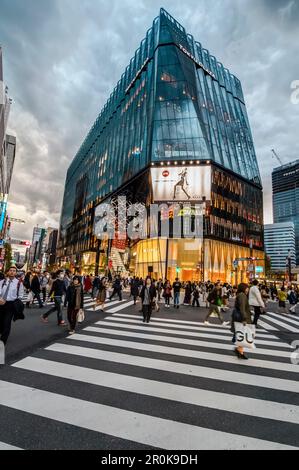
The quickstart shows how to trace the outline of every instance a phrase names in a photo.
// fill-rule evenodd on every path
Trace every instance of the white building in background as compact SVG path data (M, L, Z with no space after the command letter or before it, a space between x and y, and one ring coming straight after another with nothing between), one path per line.
M285 222L281 223L277 223L265 225L264 230L265 252L271 259L271 270L273 271L286 272L286 260L290 254L292 265L296 267L296 256L295 233L295 227L293 222Z

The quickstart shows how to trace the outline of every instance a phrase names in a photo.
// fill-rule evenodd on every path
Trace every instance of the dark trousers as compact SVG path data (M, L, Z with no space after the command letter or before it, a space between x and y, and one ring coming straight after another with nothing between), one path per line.
M165 305L169 305L170 303L170 296L165 296Z
M152 312L152 306L150 305L143 305L142 307L143 317L144 321L148 323L150 320Z
M47 294L47 290L46 287L43 287L42 289L43 303L47 302L46 301Z
M205 319L205 321L208 321L209 318L212 313L215 312L222 323L224 322L223 316L221 315L220 308L219 306L212 304L210 304L210 307L209 312Z
M193 298L192 305L193 308L195 306L195 302L198 308L200 306L199 301L199 299L197 298Z
M253 323L255 325L257 325L259 318L261 314L261 307L259 306L254 306L254 314L255 312Z
M114 289L110 297L110 300L112 300L112 299L116 293L117 294L118 294L120 302L122 299L122 291L119 289Z
M75 309L70 307L68 307L67 313L68 321L70 325L70 329L73 330L75 330L76 325L77 321L77 315L79 311L79 309Z
M46 318L52 313L56 311L57 311L57 318L58 324L63 320L62 315L62 297L60 296L56 296L58 297L54 297L54 307L53 307L47 312L43 315L44 317L45 318Z
M5 345L7 341L11 330L11 324L14 314L14 305L13 301L7 301L4 305L0 306L0 333L1 335L0 339Z
M40 297L40 292L34 291L36 292L32 291L33 293L33 301L36 297L37 299L40 307L44 306L43 305Z

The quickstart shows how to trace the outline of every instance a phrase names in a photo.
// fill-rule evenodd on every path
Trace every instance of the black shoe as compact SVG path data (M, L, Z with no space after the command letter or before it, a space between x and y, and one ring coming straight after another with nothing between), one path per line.
M239 352L235 347L234 352L239 359L240 355L240 353Z
M240 356L240 359L247 360L248 360L248 357L244 354L240 354L239 358Z
M144 324L145 323L145 319L143 319Z

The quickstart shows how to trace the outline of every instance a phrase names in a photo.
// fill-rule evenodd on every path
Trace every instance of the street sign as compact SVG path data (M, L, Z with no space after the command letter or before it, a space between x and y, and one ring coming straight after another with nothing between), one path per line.
M263 273L264 269L262 266L256 266L255 271L257 273Z
M9 239L9 243L15 245L20 245L28 247L31 245L30 241L26 240L13 239Z
M238 261L235 260L234 262L233 260L233 264L234 268L237 268L238 266Z

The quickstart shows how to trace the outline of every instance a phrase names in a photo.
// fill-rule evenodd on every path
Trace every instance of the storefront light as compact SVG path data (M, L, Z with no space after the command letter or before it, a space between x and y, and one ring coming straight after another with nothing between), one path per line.
M199 165L200 163L200 161L195 162Z
M170 165L170 162L167 162L167 165Z
M177 163L179 162L174 162L175 165L179 164Z
M159 164L162 166L164 166L164 163L162 162Z

